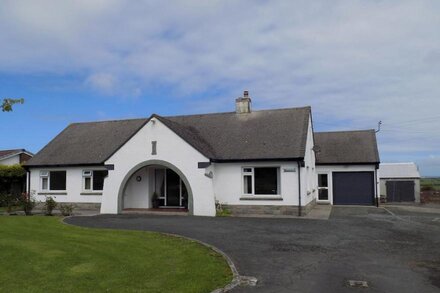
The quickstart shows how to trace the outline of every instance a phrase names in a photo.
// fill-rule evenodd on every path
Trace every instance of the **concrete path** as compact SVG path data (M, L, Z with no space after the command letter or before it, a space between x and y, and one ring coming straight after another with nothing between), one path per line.
M322 205L318 204L314 206L314 208L303 218L307 219L326 220L328 220L330 216L332 210L332 206L330 205Z
M440 216L440 205L403 205L387 204L382 206L389 209L397 210L413 212L418 213L428 213L439 214Z
M76 217L65 219L67 223L89 227L156 231L177 234L200 240L215 246L225 252L232 259L241 275L254 276L259 280L256 287L238 287L232 292L390 292L440 292L440 222L427 220L436 218L436 214L404 212L411 214L411 220L407 221L407 214L391 214L384 209L371 207L333 207L329 220L323 221L300 219L240 218L185 217L171 216L133 215L104 215L93 217ZM354 288L349 286L350 281L366 281L368 288ZM366 283L350 282L357 287Z

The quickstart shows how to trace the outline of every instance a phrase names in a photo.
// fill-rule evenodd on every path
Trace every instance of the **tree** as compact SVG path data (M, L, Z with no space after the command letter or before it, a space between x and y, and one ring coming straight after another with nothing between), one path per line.
M5 98L0 106L3 112L9 112L13 110L12 106L15 104L24 104L24 100L23 98L15 99L9 98Z

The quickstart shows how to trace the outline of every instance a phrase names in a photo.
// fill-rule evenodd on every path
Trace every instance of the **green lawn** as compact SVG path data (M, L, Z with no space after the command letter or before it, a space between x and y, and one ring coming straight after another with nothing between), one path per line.
M230 283L232 275L226 262L221 256L209 249L195 242L150 232L90 229L71 226L61 223L59 217L30 216L0 216L0 292L202 292L207 292Z

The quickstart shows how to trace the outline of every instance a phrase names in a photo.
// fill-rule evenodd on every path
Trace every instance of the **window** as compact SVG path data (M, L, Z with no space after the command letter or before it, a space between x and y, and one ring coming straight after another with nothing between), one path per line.
M244 168L243 171L243 178L244 194L248 195L252 195L253 193L253 177L254 173L253 172L253 168Z
M329 199L328 194L328 174L318 174L318 200L322 200L325 201Z
M48 182L49 178L49 172L47 171L42 171L40 172L41 184L41 190L48 190L48 186L49 186Z
M84 171L83 172L83 189L86 191L102 191L104 186L104 180L107 175L108 175L108 171L106 170L86 170Z
M244 167L243 170L243 193L246 195L275 195L279 194L279 168L275 167Z
M41 190L48 191L46 190L55 191L65 191L66 189L66 171L42 171L40 172L41 184Z

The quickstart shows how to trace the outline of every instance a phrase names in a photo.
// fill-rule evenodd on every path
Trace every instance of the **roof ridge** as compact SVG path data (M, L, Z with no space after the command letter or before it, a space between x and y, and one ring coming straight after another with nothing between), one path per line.
M166 118L185 117L204 116L224 115L231 114L236 114L236 112L234 111L231 111L227 112L218 112L208 113L190 114L178 115L164 116L156 114L157 115ZM311 106L304 106L302 107L295 107L281 108L269 109L253 110L248 114L251 114L257 112L281 111L292 110L298 110L311 109Z
M76 122L71 123L68 125L83 124L90 124L94 123L96 124L100 123L115 122L129 121L140 120L146 120L150 119L147 117L143 117L145 118L138 118L120 119L104 120L98 121L94 121Z
M349 130L333 131L323 131L315 132L315 134L326 133L339 133L356 132L371 132L376 130L374 129L360 129L356 130Z

